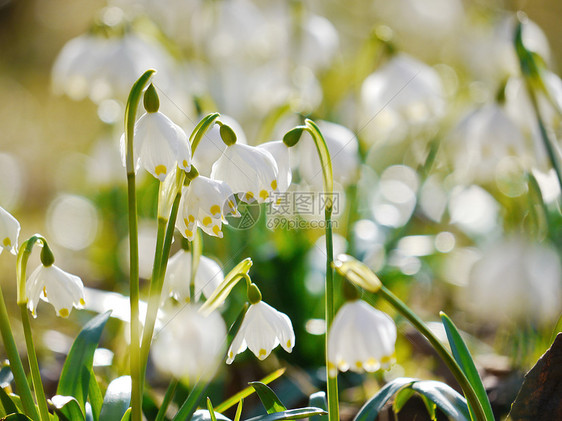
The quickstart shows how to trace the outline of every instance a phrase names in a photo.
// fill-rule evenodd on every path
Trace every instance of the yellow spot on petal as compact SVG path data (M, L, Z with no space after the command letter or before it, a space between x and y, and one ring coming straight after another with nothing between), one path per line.
M214 225L212 230L215 235L219 236L220 230L219 226L218 225Z
M361 361L356 361L355 364L356 368L361 369L363 365Z
M219 214L221 211L220 206L216 205L212 205L210 209L211 214L214 215Z
M187 229L185 231L186 238L187 237L189 238L193 236L193 232Z
M376 359L372 357L367 360L365 365L371 366L375 366L379 364L378 363ZM383 358L384 360L384 357Z
M47 297L47 293L46 288L44 285L43 290L44 296Z
M189 225L188 219L186 218L183 219L185 225Z
M291 340L288 340L286 346L288 347L286 348L291 348L292 344L291 346Z
M269 193L265 190L261 190L260 193L260 197L264 200L268 198L269 197Z
M245 195L246 201L249 201L253 199L254 198L254 194L251 192L247 192Z
M3 246L7 247L11 246L11 242L10 238L6 237L3 241Z
M383 364L387 364L391 362L392 360L392 356L383 356L381 359L381 363Z
M184 166L182 167L187 167L188 165L187 160L183 160L182 165Z
M85 300L82 298L81 297L79 301L80 305L84 306L85 304Z
M167 173L167 169L165 165L157 165L155 168L155 174L158 176L162 174L166 174Z
M271 188L274 190L276 190L278 186L277 185L277 181L275 180L274 179L271 183Z
M259 353L258 358L263 359L267 355L267 351L266 350L262 348L263 349L260 349Z
M69 310L65 308L64 308L59 311L59 315L64 318L68 317L69 315Z
M233 352L231 351L230 350L229 357L230 358L232 359L234 356Z
M195 220L194 216L193 215L189 215L188 218L190 223L194 222Z
M203 222L202 220L204 226L208 226L211 225L212 221L211 217L207 216L203 218Z

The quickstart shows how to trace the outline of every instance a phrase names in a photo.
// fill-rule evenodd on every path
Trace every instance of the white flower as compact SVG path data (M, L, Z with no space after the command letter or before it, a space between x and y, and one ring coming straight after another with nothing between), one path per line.
M20 230L20 224L11 214L1 207L0 208L0 255L4 249L9 250L12 254L16 254L17 250L18 242L18 238Z
M278 188L280 193L286 192L290 185L292 180L291 161L291 149L282 141L271 141L258 145L258 147L267 151L272 155L276 162L278 169Z
M562 266L556 250L547 244L534 243L525 238L512 236L496 242L485 250L480 260L475 263L470 272L469 279L463 294L461 303L478 319L491 323L515 323L529 320L541 324L546 324L557 319L562 309L562 289L560 282L562 275Z
M278 168L274 158L270 153L263 149L247 145L236 144L227 147L220 158L213 166L211 174L211 179L226 181L234 193L238 193L241 200L247 203L253 202L255 199L260 203L271 201L273 193L278 192Z
M178 218L176 222L176 226L184 237L192 242L197 226L209 235L216 236L222 239L223 235L221 229L225 216L231 214L238 216L232 191L229 186L224 182L210 179L206 177L199 175L192 180L189 186L183 187Z
M190 285L192 270L192 261L190 252L182 249L169 259L167 270L165 275L163 291L166 296L171 296L179 302L189 301L190 297ZM195 300L199 301L202 292L207 299L216 288L224 279L224 275L222 269L215 261L204 256L200 256L199 263L195 275L194 284Z
M28 278L26 284L26 293L28 300L27 307L36 318L36 308L40 298L54 306L58 316L63 317L68 317L73 307L82 308L85 304L83 283L79 277L68 273L62 270L55 265L45 266L41 263Z
M176 166L188 172L191 168L191 151L187 136L181 128L160 112L149 112L142 115L135 125L133 150L134 149L135 172L141 165L151 174L163 182L169 172L173 171ZM126 147L124 133L121 138L121 155L123 164L126 164Z
M380 368L390 365L394 358L394 351L397 334L395 323L389 316L360 300L345 303L338 312L328 334L328 365L330 376L335 378L338 369L344 372L350 369L356 372L368 371L373 372Z
M223 349L226 337L226 326L218 312L213 312L206 317L198 312L197 306L187 305L177 312L172 314L165 326L155 337L151 350L152 359L159 370L174 377L189 380L190 384L194 384L199 378L210 379L216 371L223 354Z
M248 348L261 360L265 359L277 345L281 344L284 349L290 353L295 343L295 337L291 321L287 315L278 311L263 301L259 301L258 303L250 305L238 332L235 337L228 351L227 364L231 364L235 356Z
M319 121L318 126L323 136L329 151L331 157L334 182L346 186L352 183L357 179L359 163L358 139L352 131L341 125L325 121ZM299 153L299 171L303 179L310 185L318 189L322 188L323 184L322 170L315 143L307 132L298 143Z

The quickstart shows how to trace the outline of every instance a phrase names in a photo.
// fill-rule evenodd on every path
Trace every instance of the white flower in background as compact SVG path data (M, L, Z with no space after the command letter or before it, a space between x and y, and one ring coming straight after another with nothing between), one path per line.
M318 121L317 124L325 140L331 156L334 182L346 187L356 181L358 175L359 161L358 139L353 132L345 127L338 124L325 121ZM322 189L323 183L322 170L316 146L307 131L303 135L297 146L299 149L299 171L303 179L310 185L318 189Z
M493 182L498 174L498 164L507 157L511 157L513 162L518 162L521 166L526 167L525 159L526 153L525 138L517 125L504 111L498 104L487 104L471 112L463 118L451 134L449 146L455 165L455 172L462 182Z
M393 320L386 314L374 308L361 300L356 300L344 304L337 313L328 334L328 365L330 376L335 378L338 369L343 372L350 370L357 372L373 372L379 369L388 367L394 360L395 343L397 336L396 326Z
M321 16L315 15L309 15L304 21L300 41L298 48L298 63L309 68L314 71L327 68L333 60L339 46L339 36L337 31L333 24L327 19Z
M194 151L192 163L196 167L200 174L209 177L211 173L212 165L219 159L226 148L226 146L220 135L220 126L216 123L205 135L198 145L196 151ZM237 138L236 143L243 144L247 144L247 140L243 130L239 123L235 119L221 114L220 119L221 122L229 126L236 134Z
M295 337L291 321L287 315L278 311L263 301L260 301L251 305L246 313L243 321L228 351L227 364L231 364L235 356L249 348L258 359L263 360L270 354L272 350L280 344L287 352L291 353L295 343Z
M36 317L36 308L40 298L54 306L58 316L66 318L74 306L79 309L85 305L84 296L84 288L80 277L65 272L55 265L45 266L41 263L28 278L26 284L26 293L28 300L27 308L31 311L33 316Z
M0 207L0 255L4 249L10 251L14 256L17 252L18 242L18 238L20 230L20 225L18 221L8 212L4 208Z
M188 172L191 168L191 151L187 136L182 129L163 114L157 111L144 113L135 124L133 147L134 151L135 171L142 165L153 176L163 182L169 172L174 171L176 166ZM126 165L126 151L125 136L124 133L121 137L121 154L123 165Z
M475 263L470 272L469 280L460 303L478 319L491 323L519 323L526 320L541 324L545 324L557 319L562 309L562 287L560 283L562 272L560 259L556 251L550 245L535 243L520 237L508 237L496 242L483 251L481 259Z
M269 152L274 158L278 168L278 190L282 193L287 191L291 183L292 178L291 163L291 153L290 148L282 141L271 141L258 145L258 147Z
M158 68L158 73L154 78L161 88L167 88L170 84L172 77L172 69L173 63L171 58L162 47L146 40L133 33L129 33L122 36L114 35L110 36L93 34L82 35L69 41L60 52L53 66L52 75L52 82L54 93L65 94L76 101L88 97L93 101L98 103L106 99L118 99L125 101L132 85L144 71L150 68Z
M194 384L198 379L208 380L213 376L223 355L223 349L226 338L226 326L219 313L215 311L206 317L199 313L197 306L189 305L183 307L177 312L169 314L169 318L162 329L156 334L151 349L151 356L154 363L159 370L176 378L188 380L190 384Z
M213 166L211 174L211 178L215 180L221 180L227 182L234 193L238 193L240 200L250 203L256 200L260 203L268 202L273 200L272 195L278 191L278 168L274 158L268 151L253 146L238 144L234 144L227 147L223 154Z
M169 259L164 281L163 292L164 296L170 296L180 302L186 302L190 300L190 290L192 271L192 261L191 252L182 249ZM224 275L220 266L213 260L201 255L195 275L194 284L195 301L199 301L202 293L207 299L224 279Z
M179 214L176 222L176 226L183 236L192 242L197 228L200 227L206 234L222 238L223 236L221 229L227 215L239 216L234 199L233 193L228 184L222 181L214 180L200 175L191 180L190 185L182 188L182 195L179 207Z
M432 123L444 114L445 109L444 96L444 90L439 75L434 69L422 62L410 56L401 53L394 56L376 71L367 77L364 81L361 88L361 96L362 112L366 133L364 137L369 144L388 141L390 139L397 141L402 140L406 135L409 128L423 127Z

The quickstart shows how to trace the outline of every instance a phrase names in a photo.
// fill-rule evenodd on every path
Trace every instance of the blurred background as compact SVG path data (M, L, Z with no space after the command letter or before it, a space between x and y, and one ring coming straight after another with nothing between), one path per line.
M513 44L516 11L523 11L530 18L524 33L525 46L540 55L552 73L548 74L550 97L539 102L551 137L559 137L562 84L557 75L562 59L562 3L555 1L372 0L328 1L221 0L23 1L0 0L0 204L22 223L21 241L40 231L52 242L57 261L91 288L127 294L126 179L119 155L124 106L130 85L150 66L159 70L155 80L163 111L189 133L204 113L217 111L228 117L240 141L255 145L280 138L306 116L320 122L332 153L340 208L336 214L336 252L349 252L365 262L427 321L438 320L438 310L445 310L467 334L498 414L506 414L525 372L550 345L562 307L560 187L547 157L521 76ZM279 353L260 365L247 355L219 378L216 395L227 396L282 364L291 367L282 386L290 405L322 386L323 282L324 277L323 232L312 223L321 219L318 211L283 214L283 221L302 221L303 229L267 229L269 211L264 207L254 210L259 218L250 229L225 228L225 238L204 237L204 254L220 262L225 272L247 256L255 261L252 274L266 301L292 318L298 342L292 354ZM418 336L389 308L380 304L400 324L396 365L388 372L365 376L349 374L342 377L342 409L351 413L387 379L402 375L450 380ZM68 320L56 319L49 308L40 306L37 326L45 375L55 386L61 364L75 334L92 313L75 311ZM151 178L139 175L141 274L146 279L151 270L158 185ZM122 324L114 319L107 330L97 372L106 381L126 372ZM311 153L305 140L293 157L293 193L318 191L318 175L311 171ZM9 302L15 283L15 259L4 252L0 257L0 280ZM245 294L236 291L225 310L225 320L232 321ZM215 157L201 153L197 169L207 175ZM150 378L157 390L163 376L152 369Z

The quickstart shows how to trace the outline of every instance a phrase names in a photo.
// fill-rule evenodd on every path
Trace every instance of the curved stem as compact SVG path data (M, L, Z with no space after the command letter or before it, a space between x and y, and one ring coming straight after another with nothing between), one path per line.
M33 398L23 367L13 336L5 303L1 287L0 288L0 332L6 353L10 362L10 368L14 376L16 388L21 400L25 414L32 419L38 419L39 417Z
M404 303L389 290L382 285L378 293L401 314L410 321L419 332L425 336L452 373L462 389L466 397L468 402L473 410L478 421L487 421L483 408L473 388L462 370L454 359L442 343L417 315Z
M142 398L143 388L140 364L139 313L139 270L138 237L137 205L136 196L135 174L136 164L133 149L134 130L137 110L142 93L155 71L149 69L136 81L132 88L126 105L125 116L126 165L127 175L128 210L130 269L129 283L130 287L130 369L132 382L131 405L132 409L131 416L131 421L142 421Z
M36 353L32 336L30 321L26 304L19 304L24 332L29 363L33 385L40 414L40 421L47 421L51 420L43 387Z
M330 154L326 143L318 127L312 120L306 119L305 124L306 129L312 137L316 146L322 170L325 201L325 216L326 228L325 232L326 242L326 272L325 295L325 318L326 324L325 347L325 360L328 361L328 332L331 326L334 316L334 270L332 266L333 260L333 248L332 225L331 219L333 207L333 172ZM327 382L327 393L329 421L339 421L339 409L337 375L331 378L328 364L326 364Z

